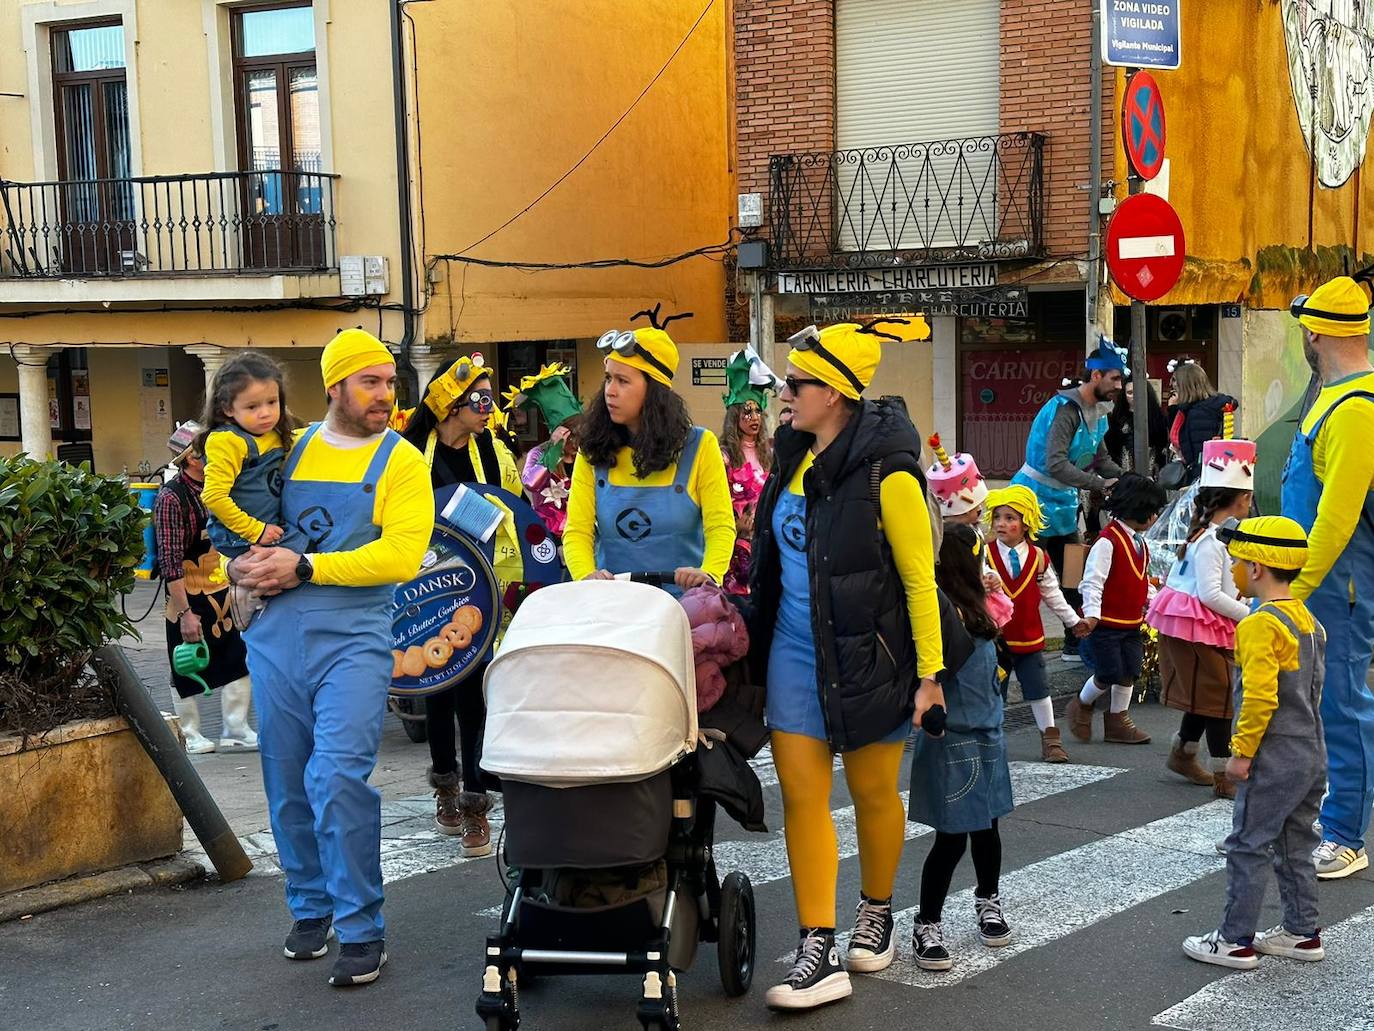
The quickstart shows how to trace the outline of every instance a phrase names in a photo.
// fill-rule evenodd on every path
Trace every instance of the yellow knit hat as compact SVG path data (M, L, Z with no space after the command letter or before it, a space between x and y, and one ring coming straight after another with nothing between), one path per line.
M325 388L332 386L363 369L382 364L395 364L395 357L380 340L368 332L359 328L351 328L342 331L325 347L321 357L321 369Z
M792 365L851 399L857 400L872 381L881 358L882 340L907 341L929 337L929 328L924 319L917 316L910 319L900 318L876 320L866 324L843 322L821 329L811 326L793 335L788 342L792 347L787 359Z
M637 369L670 389L679 364L678 348L667 332L658 328L641 328L632 331L612 330L604 334L598 341L597 347L605 353L607 360L613 360Z
M1306 562L1308 546L1307 536L1300 524L1289 518L1281 516L1263 516L1244 519L1237 524L1229 521L1218 530L1217 537L1226 545L1231 556L1237 560L1254 562L1272 568L1290 570L1302 569Z
M1031 489L1023 485L1015 484L989 492L984 503L984 521L991 527L996 508L1005 506L1011 508L1020 515L1025 525L1027 536L1031 539L1036 539L1045 526L1043 514L1037 497Z
M1314 334L1338 337L1366 335L1370 332L1370 297L1352 277L1340 276L1325 283L1310 295L1296 297L1290 307L1290 313L1306 328Z

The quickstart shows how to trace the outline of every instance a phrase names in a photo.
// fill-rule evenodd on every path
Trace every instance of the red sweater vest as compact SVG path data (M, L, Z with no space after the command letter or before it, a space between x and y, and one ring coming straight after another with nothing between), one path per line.
M1113 520L1101 534L1112 543L1112 562L1103 590L1101 608L1100 623L1112 628L1123 629L1137 628L1142 624L1149 588L1147 571L1149 558L1148 544L1144 546L1144 553L1138 555L1129 531Z
M1025 654L1043 651L1045 641L1043 625L1040 614L1042 598L1037 579L1046 567L1049 556L1041 549L1031 544L1029 558L1022 567L1019 577L1014 577L1003 562L1000 547L994 542L988 549L994 567L1014 605L1012 619L1001 629L1004 641L1012 653Z

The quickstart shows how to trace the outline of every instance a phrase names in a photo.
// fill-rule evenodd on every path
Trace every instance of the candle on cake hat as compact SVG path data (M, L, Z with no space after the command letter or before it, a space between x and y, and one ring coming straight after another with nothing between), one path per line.
M943 446L939 434L933 434L927 442L935 456L935 462L925 471L926 479L933 496L939 504L942 516L948 518L964 515L980 509L989 492L972 454L956 452L952 457Z
M1227 404L1223 410L1222 436L1203 443L1200 487L1220 487L1254 491L1254 472L1257 459L1257 448L1254 442L1235 437L1234 429L1235 417L1233 405Z

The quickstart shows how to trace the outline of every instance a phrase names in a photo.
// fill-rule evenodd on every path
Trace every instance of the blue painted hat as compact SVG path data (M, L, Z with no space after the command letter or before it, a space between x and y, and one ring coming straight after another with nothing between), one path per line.
M1129 374L1129 369L1126 362L1127 355L1125 350L1119 347L1109 338L1101 336L1098 349L1086 359L1085 365L1088 370L1108 372L1113 371L1120 371L1124 376Z

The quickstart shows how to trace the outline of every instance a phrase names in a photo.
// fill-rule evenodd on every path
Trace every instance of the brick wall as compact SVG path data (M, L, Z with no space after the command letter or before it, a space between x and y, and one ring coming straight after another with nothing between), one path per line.
M1085 255L1087 246L1090 113L1091 71L1091 13L1094 0L1002 0L1000 131L1004 132L1039 131L1048 135L1044 159L1044 204L1045 248L1048 256ZM1110 133L1111 118L1104 117L1105 132Z

